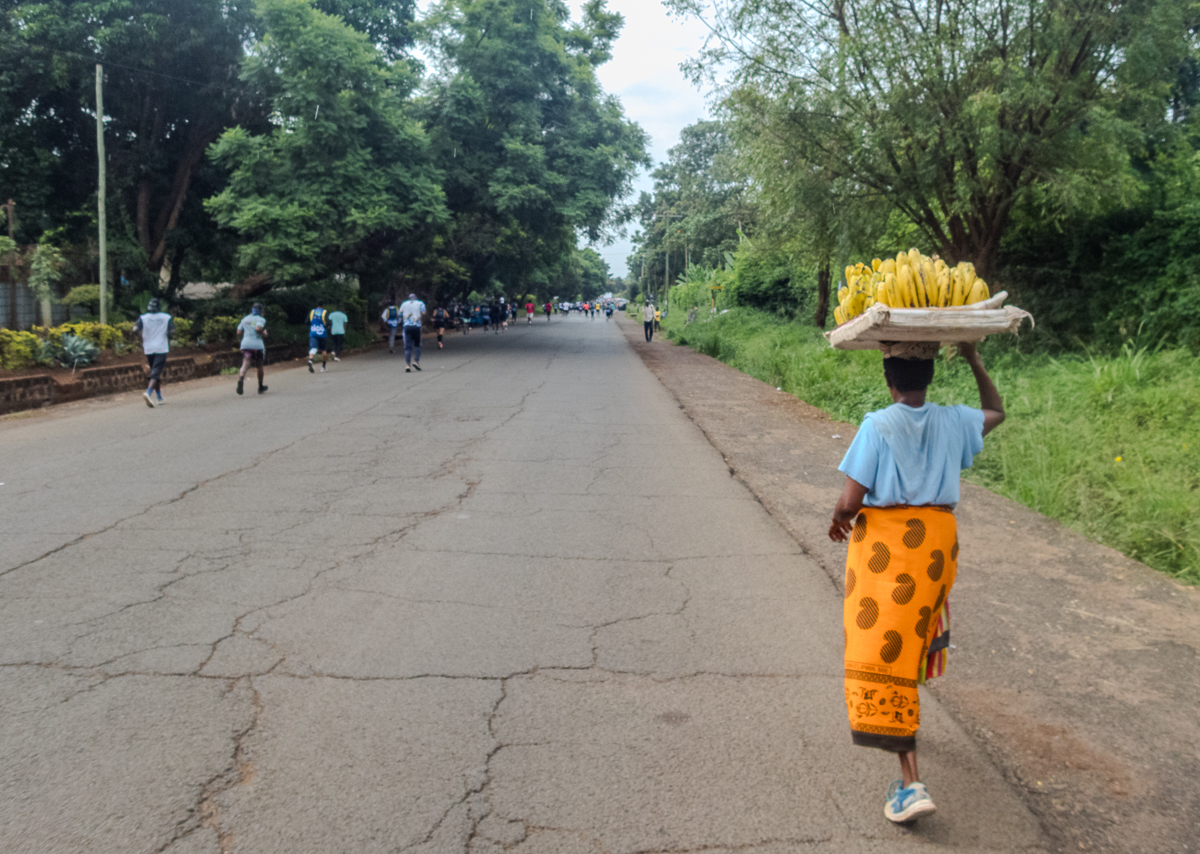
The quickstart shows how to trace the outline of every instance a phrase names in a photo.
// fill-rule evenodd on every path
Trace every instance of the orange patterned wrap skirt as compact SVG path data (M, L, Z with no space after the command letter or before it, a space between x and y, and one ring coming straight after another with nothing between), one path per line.
M914 750L920 719L917 685L943 672L949 637L947 597L956 577L958 549L956 518L946 508L897 506L881 508L862 508L850 536L845 583L844 622L846 639L845 662L845 696L854 744L898 752Z

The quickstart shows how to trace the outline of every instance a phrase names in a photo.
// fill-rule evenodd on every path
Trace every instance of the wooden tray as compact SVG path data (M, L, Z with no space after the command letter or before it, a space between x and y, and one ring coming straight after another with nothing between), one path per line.
M862 314L826 333L825 337L834 349L887 349L887 344L913 342L936 342L944 344L979 341L992 334L1005 333L1016 334L1025 319L1034 320L1028 312L1012 306L1001 307L1008 294L1002 291L987 300L970 306L943 308L891 308L881 305L874 305Z

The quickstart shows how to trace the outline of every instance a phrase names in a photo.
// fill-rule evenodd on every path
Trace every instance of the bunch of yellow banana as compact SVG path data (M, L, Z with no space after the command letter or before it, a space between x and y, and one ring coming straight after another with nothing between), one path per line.
M988 299L990 292L986 283L975 275L974 265L964 261L951 269L942 259L924 256L915 248L887 260L874 259L870 266L860 263L845 268L845 283L838 290L838 305L834 310L835 321L840 325L856 317L877 303L894 308L939 308L968 305Z

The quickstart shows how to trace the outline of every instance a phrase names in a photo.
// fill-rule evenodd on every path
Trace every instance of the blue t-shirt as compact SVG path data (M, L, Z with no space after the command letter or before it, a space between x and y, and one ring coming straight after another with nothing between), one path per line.
M329 315L329 320L331 327L331 335L345 335L345 325L348 321L348 316L344 313L340 311L335 311Z
M917 408L897 404L868 414L839 467L840 471L868 489L863 505L874 507L898 505L956 505L960 496L960 471L972 466L974 456L983 449L984 412L963 405L944 407L931 402Z

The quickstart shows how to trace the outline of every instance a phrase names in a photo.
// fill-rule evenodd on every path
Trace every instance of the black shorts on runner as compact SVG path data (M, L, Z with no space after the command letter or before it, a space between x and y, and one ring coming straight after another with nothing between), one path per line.
M255 348L253 349L242 349L241 352L244 360L249 360L251 364L256 366L265 364L265 350Z
M168 353L158 353L156 354L147 354L147 361L150 368L150 380L156 380L160 379L168 357Z
M336 355L340 355L343 349L345 337L345 335L334 334L330 336L332 343L332 352Z

